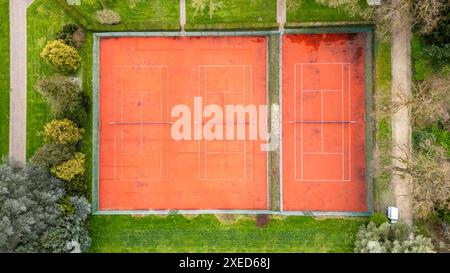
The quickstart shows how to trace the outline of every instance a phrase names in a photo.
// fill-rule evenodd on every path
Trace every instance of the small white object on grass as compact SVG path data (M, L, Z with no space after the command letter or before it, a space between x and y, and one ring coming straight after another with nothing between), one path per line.
M367 4L373 6L377 5L381 5L381 0L367 0Z
M393 206L389 206L388 209L388 217L391 221L392 224L393 222L393 224L397 222L399 218L399 212L398 208Z
M67 243L67 248L69 251L69 253L81 253L81 249L80 244L76 241L71 241Z

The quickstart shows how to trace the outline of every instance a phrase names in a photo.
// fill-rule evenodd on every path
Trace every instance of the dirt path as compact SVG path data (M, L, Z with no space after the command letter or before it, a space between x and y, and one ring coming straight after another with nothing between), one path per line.
M392 0L393 9L396 11L392 21L392 63L392 96L394 105L402 104L402 102L408 101L411 96L412 92L411 51L411 25L409 8L403 4L404 0ZM411 126L409 116L410 110L408 106L404 106L398 111L394 113L392 118L393 140L393 167L404 168L405 165L402 159L408 159L411 155ZM408 223L412 224L413 217L411 201L412 183L410 177L405 177L398 174L394 174L392 182L393 183L396 205L399 209L399 215L401 219Z
M26 123L27 103L26 104L27 93L27 8L34 0L15 0L9 1L10 9L10 80L11 84L10 109L10 141L9 152L10 160L14 161L23 166L26 161Z
M280 32L284 31L284 25L286 22L286 0L278 0L277 3L277 23L279 24L279 28Z

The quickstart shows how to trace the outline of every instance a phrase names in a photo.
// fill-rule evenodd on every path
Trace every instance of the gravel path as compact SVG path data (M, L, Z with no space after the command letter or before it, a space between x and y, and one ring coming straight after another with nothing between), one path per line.
M11 84L10 95L10 138L9 155L11 160L23 166L26 161L26 119L27 109L26 110L27 87L27 8L34 0L9 0L10 10L10 80Z
M186 31L184 29L186 22L186 0L180 0L180 20L181 32L182 32Z
M286 22L286 0L277 0L277 23L279 24L279 28L280 32L284 31L284 25Z
M408 101L411 96L412 90L411 51L411 22L409 8L399 8L402 4L403 0L393 0L392 4L395 11L392 22L392 74L392 97L394 105L403 104ZM392 118L393 154L393 162L394 168L400 168L402 169L406 167L404 161L411 157L411 127L409 115L410 111L408 104L394 113ZM396 205L399 209L399 218L412 225L413 216L411 200L412 188L412 183L410 177L394 173L392 183L393 183Z

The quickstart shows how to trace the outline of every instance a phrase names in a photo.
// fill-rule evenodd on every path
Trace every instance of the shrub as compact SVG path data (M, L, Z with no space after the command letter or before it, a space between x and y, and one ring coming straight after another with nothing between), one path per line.
M411 240L410 238L411 230L407 225L401 222L394 224L384 223L377 227L375 223L371 222L367 226L365 225L361 226L356 236L355 247L354 251L357 253L413 253L411 252L420 253L430 253L434 252L431 240L420 235L416 237L412 236Z
M49 142L61 144L74 144L81 140L85 129L78 128L74 122L67 119L63 119L61 120L55 120L51 121L44 126L44 130L41 134L43 135L46 142Z
M91 209L85 198L72 197L70 200L75 212L64 218L59 202L64 196L63 182L51 176L49 172L44 169L34 166L28 166L24 169L15 169L9 166L3 165L0 169L0 211L0 252L68 252L67 245L72 242L78 242L85 251L91 243L84 224Z
M81 33L85 33L83 31L78 25L74 24L67 24L63 26L63 27L60 31L56 33L56 35L55 39L64 41L65 44L70 46L79 48L81 46L83 39L79 40L81 39L76 40L74 36L76 32L78 37ZM82 36L84 37L84 35L81 35Z
M51 168L51 172L57 177L62 179L66 181L70 181L74 179L77 175L83 175L85 172L85 155L82 153L77 152L79 153L75 153L74 158L67 161L57 166L55 166Z
M70 215L74 213L75 213L75 209L73 205L70 200L70 196L69 195L65 195L64 198L63 198L59 201L59 205L60 205L63 212L63 215L66 216Z
M109 25L115 25L120 23L121 22L121 18L119 14L116 11L108 9L104 9L102 10L98 10L96 13L96 19L100 24Z
M431 239L421 235L419 235L407 240L402 242L394 241L394 243L391 252L394 253L434 253L434 247L432 243Z
M18 248L25 252L38 252L39 246L36 242L46 229L48 225L56 225L61 214L59 206L54 204L64 195L63 184L58 180L42 169L36 167L25 169L25 176L18 170L4 165L0 167L0 205L0 242L0 252L13 252Z
M82 105L76 105L74 109L70 110L68 110L57 113L56 118L59 119L68 119L76 123L78 127L82 128L86 126L87 120L87 113L85 107Z
M383 213L374 213L370 218L370 222L373 222L377 227L385 223L389 222L389 220L387 216Z
M424 56L434 65L439 68L450 63L450 43L442 46L438 46L434 45L427 47L424 50Z
M88 199L89 199L90 195L89 196L87 181L85 176L83 175L78 175L70 181L67 181L65 185L66 185L66 193L71 196L77 196L84 197Z
M72 145L63 145L55 143L47 143L40 147L36 152L31 159L31 163L37 166L43 167L44 168L49 169L54 166L62 163L73 158L75 151L75 147Z
M61 218L61 224L50 228L44 232L43 236L40 239L40 243L44 252L62 253L71 251L74 243L80 246L81 250L84 251L89 248L91 241L87 230L85 224L90 212L90 206L85 198L75 197L69 197L66 204L71 207L71 213Z
M450 224L450 209L448 208L437 208L436 210L438 219L442 221L448 225Z
M78 51L73 47L65 44L63 40L52 40L47 43L40 55L50 64L62 72L67 74L74 73L80 68L81 62L81 58Z
M415 130L413 136L414 144L417 149L422 152L428 155L433 156L436 149L433 147L436 145L440 146L447 151L447 157L450 158L450 131L441 125L435 124L420 130Z
M54 113L72 112L78 109L82 103L82 91L78 84L71 78L59 75L53 75L40 80L37 82L36 87L37 91L45 98L50 105Z

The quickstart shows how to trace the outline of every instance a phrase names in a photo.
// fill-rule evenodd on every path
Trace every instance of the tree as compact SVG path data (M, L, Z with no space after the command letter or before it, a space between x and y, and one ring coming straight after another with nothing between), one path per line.
M90 211L90 206L86 199L73 196L70 200L74 208L74 213L64 216L58 202L64 197L64 186L63 182L55 178L46 170L35 166L28 166L24 169L17 169L4 164L0 168L0 211L0 252L69 252L67 245L72 242L77 242L85 251L91 242L84 224Z
M80 68L81 62L81 58L77 50L73 47L65 44L63 40L52 40L47 43L40 55L50 64L62 72L66 74L71 74L76 72Z
M53 75L42 79L37 82L36 87L37 91L45 98L50 105L54 113L60 113L71 112L78 109L82 103L82 91L78 84L71 78L69 77L58 75Z
M83 128L87 125L89 105L89 98L86 94L81 94L81 104L77 105L72 109L66 109L60 112L56 113L56 118L59 119L68 119L73 121L79 126L77 127Z
M40 148L39 148L30 160L32 164L42 167L46 169L49 169L54 166L59 165L64 162L73 158L75 151L75 147L72 145L64 145L56 143L46 143Z
M62 144L74 144L81 140L85 129L78 128L74 122L67 119L63 119L61 120L55 120L51 121L44 126L44 130L41 134L43 135L46 142Z

